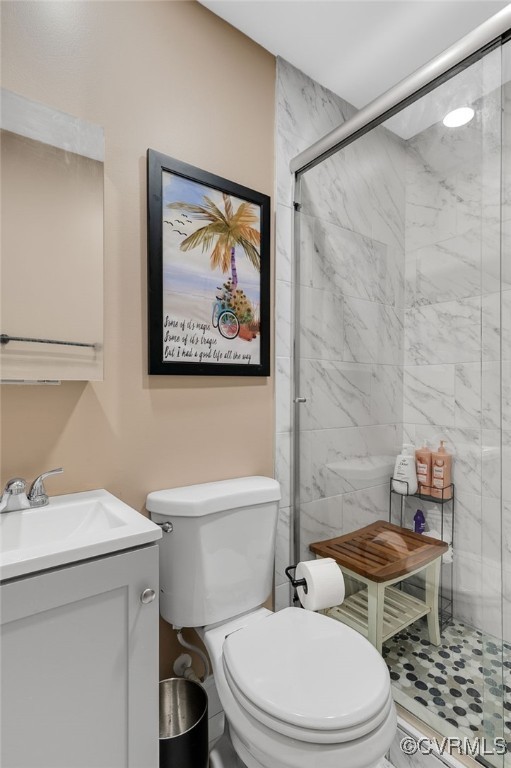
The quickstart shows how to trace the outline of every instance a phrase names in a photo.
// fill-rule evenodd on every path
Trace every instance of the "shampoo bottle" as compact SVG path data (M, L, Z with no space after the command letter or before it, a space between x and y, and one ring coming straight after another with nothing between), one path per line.
M393 490L404 495L409 494L415 494L417 491L417 477L415 455L414 446L410 444L404 444L401 454L397 456L392 482L392 486Z
M432 452L427 441L425 441L423 447L416 450L417 474L418 487L419 493L422 493L426 495L431 495L432 475Z
M432 486L431 495L436 498L444 500L452 498L452 487L447 487L451 485L452 461L452 455L445 450L444 441L441 441L438 450L432 453Z

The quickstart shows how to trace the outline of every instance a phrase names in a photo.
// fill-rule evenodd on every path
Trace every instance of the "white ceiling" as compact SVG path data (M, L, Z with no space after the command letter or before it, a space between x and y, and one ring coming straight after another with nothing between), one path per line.
M403 0L399 1L375 0L198 0L205 6L274 54L280 56L355 106L361 108L444 50L509 3L490 0Z

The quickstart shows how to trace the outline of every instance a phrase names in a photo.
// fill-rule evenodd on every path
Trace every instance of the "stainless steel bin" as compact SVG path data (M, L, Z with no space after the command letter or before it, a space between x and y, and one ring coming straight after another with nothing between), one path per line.
M208 768L208 704L207 693L200 684L183 678L172 678L159 682L159 736L160 768Z

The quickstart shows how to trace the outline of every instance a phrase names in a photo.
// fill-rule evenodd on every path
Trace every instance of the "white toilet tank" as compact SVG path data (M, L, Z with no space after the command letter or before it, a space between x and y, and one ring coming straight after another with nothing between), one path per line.
M173 531L165 533L158 543L160 552L160 613L169 623L181 627L199 627L223 621L262 605L271 592L280 485L274 479L256 476L195 485L152 492L147 497L146 506L155 523L171 522Z

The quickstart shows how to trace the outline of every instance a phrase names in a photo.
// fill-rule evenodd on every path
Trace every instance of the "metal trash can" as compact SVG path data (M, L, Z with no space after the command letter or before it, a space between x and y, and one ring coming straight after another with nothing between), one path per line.
M159 682L159 740L160 768L208 768L208 704L207 693L199 683L182 678L172 678Z

